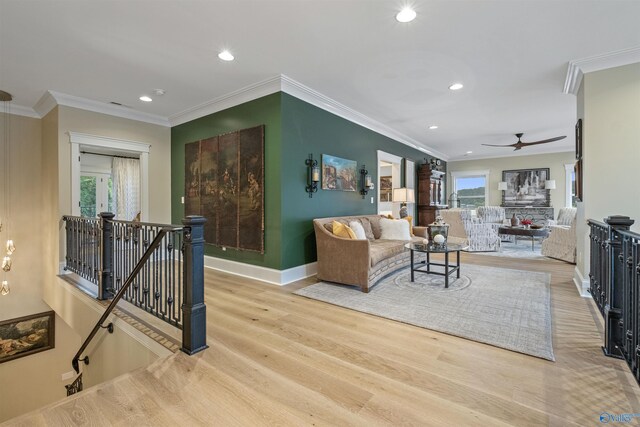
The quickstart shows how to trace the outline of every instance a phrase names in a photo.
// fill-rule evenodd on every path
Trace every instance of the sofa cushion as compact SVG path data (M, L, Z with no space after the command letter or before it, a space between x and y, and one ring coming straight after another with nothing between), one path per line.
M400 240L382 240L378 239L370 242L369 252L370 254L370 262L372 267L378 263L405 251L404 245L408 242Z
M356 235L352 229L349 226L337 221L333 221L332 226L333 234L339 237L354 239L356 239Z
M373 232L371 223L368 218L363 218L359 219L364 229L365 234L367 239L370 240L374 240L375 238L374 232Z
M380 217L376 216L374 217L369 217L367 218L370 224L374 238L375 239L379 239L381 234L380 223Z
M380 220L381 232L380 239L391 240L411 240L409 229L409 223L404 220L394 220L382 218Z
M361 222L356 220L349 222L348 226L352 229L356 236L356 239L361 240L367 240L366 234Z

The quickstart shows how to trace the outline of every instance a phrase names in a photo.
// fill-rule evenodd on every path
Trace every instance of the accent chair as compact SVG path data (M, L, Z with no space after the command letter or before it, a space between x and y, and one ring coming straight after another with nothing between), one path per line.
M576 264L576 228L577 208L561 208L556 221L549 221L550 235L542 242L541 251L542 255Z
M483 222L476 218L473 218L469 209L448 209L442 210L438 213L444 218L445 223L449 224L448 239L451 243L456 243L468 246L466 250L470 252L487 252L500 250L501 240L492 224Z

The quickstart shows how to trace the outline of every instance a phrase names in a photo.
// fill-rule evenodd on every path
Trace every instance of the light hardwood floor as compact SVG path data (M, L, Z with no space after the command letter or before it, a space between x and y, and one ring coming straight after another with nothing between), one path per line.
M578 425L598 425L600 412L616 413L640 413L640 389L622 361L604 357L601 350L601 329L590 300L581 298L572 282L573 266L557 261L522 260L463 254L463 263L550 272L552 276L552 317L556 363L292 295L292 291L315 281L311 278L283 288L208 270L206 274L207 325L209 350L192 357L179 353L46 408L10 421L7 425L213 425L226 426L291 425L416 425L425 426Z

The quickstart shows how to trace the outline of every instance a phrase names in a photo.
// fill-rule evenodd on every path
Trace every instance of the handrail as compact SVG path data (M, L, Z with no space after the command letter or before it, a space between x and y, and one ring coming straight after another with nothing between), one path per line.
M144 265L160 244L165 235L169 232L175 229L171 227L163 227L158 233L133 269L131 273L126 280L94 327L91 332L74 357L72 361L72 365L74 370L79 374L79 363L80 357L100 328L106 328L102 325L105 321L134 280ZM82 359L85 364L89 363L88 355Z

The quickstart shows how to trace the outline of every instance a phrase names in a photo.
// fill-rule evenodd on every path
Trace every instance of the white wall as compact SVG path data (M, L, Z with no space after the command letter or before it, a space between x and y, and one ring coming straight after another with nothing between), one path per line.
M489 196L489 205L498 206L502 204L502 191L497 190L498 184L502 179L502 170L508 170L538 168L550 168L550 179L556 180L556 189L551 191L551 203L555 210L556 217L558 209L565 206L565 164L572 164L576 161L574 152L533 155L524 155L509 157L500 157L485 159L458 161L452 161L447 163L447 189L453 188L452 183L451 172L486 170L490 171L488 186Z
M578 112L583 114L583 157L584 179L584 201L579 208L578 268L583 277L588 277L589 261L588 231L585 223L586 219L602 220L611 215L625 215L637 220L632 227L633 231L640 232L640 63L584 74L582 93L578 97Z

